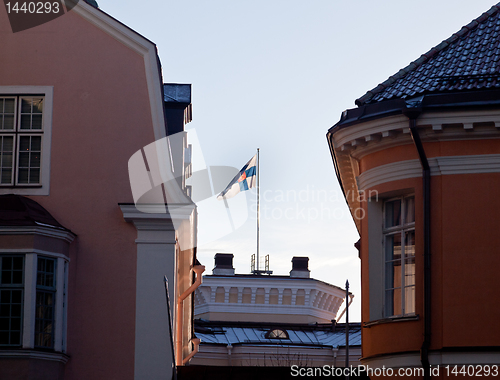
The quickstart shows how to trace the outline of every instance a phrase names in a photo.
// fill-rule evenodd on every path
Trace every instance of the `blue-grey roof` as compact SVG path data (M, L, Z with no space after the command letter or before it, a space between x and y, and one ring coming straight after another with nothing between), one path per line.
M473 90L481 90L500 87L500 2L489 10L463 28L385 81L355 101L357 106L361 106L370 103L380 102L385 100L399 98L408 98L428 93Z
M175 103L184 103L188 104L191 103L191 84L163 83L164 93L164 102Z
M275 324L244 322L218 322L199 320L195 320L195 334L205 344L228 345L252 345L307 346L328 347L333 348L345 346L345 324L339 324L333 330L331 324L308 325L304 324ZM350 325L349 334L349 346L361 346L361 327L359 323ZM286 331L289 339L266 338L266 333L274 328L279 328Z

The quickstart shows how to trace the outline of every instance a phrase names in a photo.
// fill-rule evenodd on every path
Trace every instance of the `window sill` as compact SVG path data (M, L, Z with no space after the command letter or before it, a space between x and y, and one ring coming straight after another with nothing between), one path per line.
M390 323L401 322L412 321L416 321L420 319L418 314L413 314L411 315L390 317L382 319L366 322L362 325L364 326L362 327L369 328L376 325Z
M0 360L5 358L28 359L33 359L55 361L60 362L64 364L69 360L69 356L63 353L51 352L46 351L42 350L35 350L31 349L27 350L21 349L0 349Z
M17 185L9 184L0 184L0 188L5 189L3 188L16 189L24 189L41 188L44 186L40 184L35 184L31 185L27 184L21 184Z

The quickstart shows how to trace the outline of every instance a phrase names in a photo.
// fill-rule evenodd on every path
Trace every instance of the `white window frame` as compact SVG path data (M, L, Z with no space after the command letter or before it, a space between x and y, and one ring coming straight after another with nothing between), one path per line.
M414 291L416 286L415 283L410 285L406 283L405 263L407 258L406 255L406 243L405 234L412 231L415 235L415 221L407 223L406 206L407 199L412 198L414 207L415 207L415 195L413 194L403 196L395 197L384 200L383 215L383 228L382 232L383 238L384 272L384 317L393 317L415 315L415 298L413 298L413 306L410 312L406 311L406 288L413 287ZM401 245L401 256L399 260L401 264L400 282L401 302L401 313L388 313L387 285L387 278L389 274L386 272L387 268L386 248L387 237L396 235L400 233ZM385 224L387 216L387 210L386 205L390 202L400 200L401 202L401 222L399 225L391 227L386 227ZM415 217L415 209L413 212Z
M53 86L0 86L0 96L9 97L17 97L20 99L24 97L40 96L44 98L44 107L42 115L42 130L38 130L32 135L42 136L40 175L40 183L35 185L27 184L18 184L17 166L14 167L14 184L0 185L0 194L37 195L49 195L50 189L50 166L52 125L53 103ZM15 135L14 148L15 146L15 154L18 153L18 145L20 140L18 137L20 134L16 129L11 135ZM20 115L20 108L16 99L15 126ZM32 134L27 130L22 136L27 136ZM10 135L8 132L3 135Z
M40 256L56 259L56 285L54 319L54 347L48 349L57 353L66 353L66 347L67 305L67 291L68 269L69 259L64 255L36 249L0 249L0 257L13 255L20 256L24 256L24 288L22 334L21 345L23 349L48 351L47 348L35 348L36 292L37 294L37 266L38 256ZM4 351L10 347L14 349L19 346L3 346Z

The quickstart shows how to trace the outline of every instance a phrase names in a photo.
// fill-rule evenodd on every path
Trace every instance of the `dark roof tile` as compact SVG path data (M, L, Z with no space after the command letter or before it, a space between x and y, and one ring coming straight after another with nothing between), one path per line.
M433 92L443 92L455 90L471 90L485 88L498 87L497 79L500 75L500 40L499 36L500 26L500 2L479 17L460 29L449 38L430 50L388 79L356 100L356 105L360 106L365 104L379 102L395 98L401 98Z

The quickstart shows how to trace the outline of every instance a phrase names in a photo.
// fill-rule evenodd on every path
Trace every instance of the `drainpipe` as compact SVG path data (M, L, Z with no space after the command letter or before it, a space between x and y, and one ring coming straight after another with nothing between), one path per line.
M201 342L202 341L198 338L194 338L190 341L193 343L194 347L193 351L183 360L182 364L185 365L199 350L199 346Z
M227 345L228 357L228 365L231 366L232 366L232 356L231 358L232 350L233 346L230 344Z
M196 265L192 268L196 275L196 280L184 293L180 295L177 301L177 309L176 324L177 328L176 341L176 365L179 366L184 365L185 363L182 358L182 339L183 301L192 293L197 289L202 282L202 274L205 270L205 266L200 265ZM191 340L195 347L193 348L197 351L198 350L199 340L195 343L196 338ZM191 358L196 352L189 355L186 359Z
M339 350L338 347L332 347L333 357L333 367L336 368L337 366L337 355Z
M409 119L409 123L410 133L418 153L423 172L423 178L424 231L424 338L421 350L421 362L424 369L424 380L430 380L430 372L429 351L431 335L431 259L430 240L431 236L430 223L430 168L419 134L416 125L416 120L422 111L421 104L422 98L416 102L412 104L407 103L407 107L403 112Z

